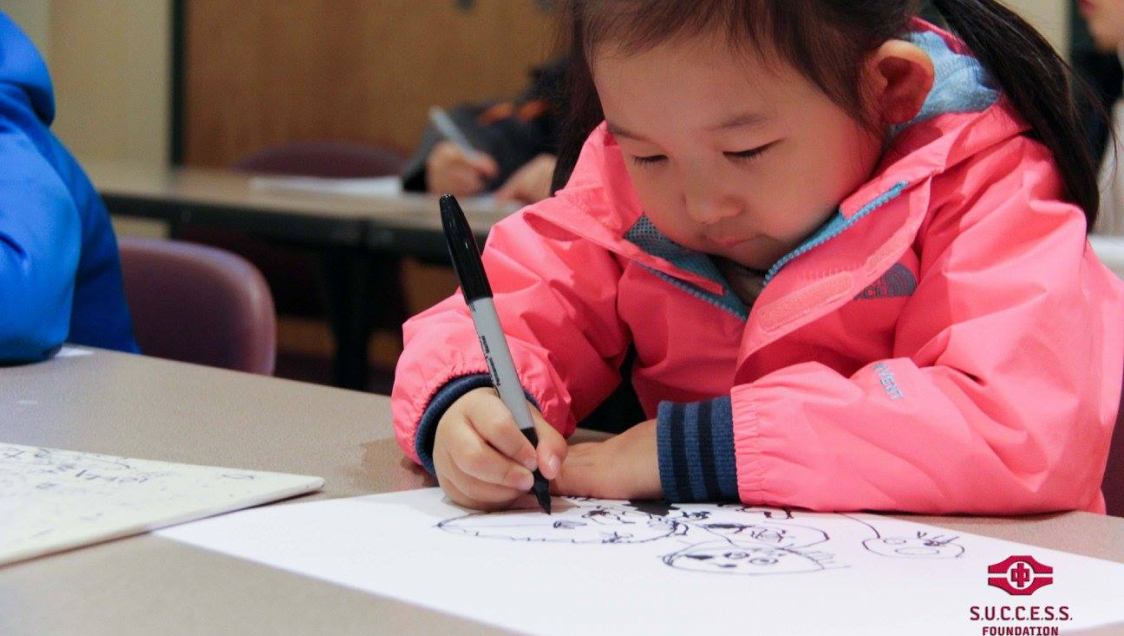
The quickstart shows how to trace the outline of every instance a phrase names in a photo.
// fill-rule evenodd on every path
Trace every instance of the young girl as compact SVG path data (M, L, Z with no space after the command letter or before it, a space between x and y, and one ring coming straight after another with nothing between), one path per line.
M405 452L432 472L453 502L487 510L513 505L531 486L531 468L539 468L557 494L680 501L719 500L813 509L1005 514L1065 509L1104 510L1101 482L1124 369L1124 286L1098 262L1084 238L1098 207L1095 173L1071 104L1065 66L1033 28L992 0L935 0L955 36L918 19L914 4L903 0L577 0L572 4L575 135L585 141L565 189L494 227L483 257L523 387L536 410L539 447L531 448L492 389L469 313L458 294L409 321L393 394L395 431ZM616 388L624 359L632 357L631 380L649 420L605 442L567 447L564 438Z

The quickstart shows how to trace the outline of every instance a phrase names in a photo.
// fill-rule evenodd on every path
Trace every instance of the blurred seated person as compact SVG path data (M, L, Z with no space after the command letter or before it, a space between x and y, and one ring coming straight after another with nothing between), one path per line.
M445 139L432 124L425 131L418 148L402 175L404 188L409 191L465 196L493 192L498 200L531 203L548 198L555 165L561 119L566 111L564 91L565 60L559 60L533 70L531 86L515 101L481 105L463 105L448 111L452 120L479 152L475 158L470 158L454 143Z
M1120 64L1109 56L1101 56L1108 59L1076 59L1078 66L1083 66L1104 102L1112 105L1112 126L1115 137L1107 132L1097 135L1097 141L1104 149L1100 173L1101 209L1094 233L1124 235L1124 170L1120 170L1118 157L1124 150L1120 140L1124 133L1124 101L1120 101ZM1079 5L1081 14L1087 22L1089 32L1097 52L1119 58L1124 50L1124 0L1083 0ZM1114 85L1105 86L1109 81Z

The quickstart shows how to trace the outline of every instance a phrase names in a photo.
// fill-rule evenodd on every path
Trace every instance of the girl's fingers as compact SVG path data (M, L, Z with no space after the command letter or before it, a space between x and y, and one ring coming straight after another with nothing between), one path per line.
M545 421L537 409L532 408L532 414L538 439L537 453L538 467L543 476L549 480L554 479L559 473L568 451L567 443L560 433Z
M502 454L529 470L534 470L537 466L537 458L535 448L521 431L517 427L514 419L503 405L497 398L498 408L489 409L487 413L475 413L469 414L469 419L476 430L485 441Z
M551 481L551 493L558 495L581 496L598 496L598 473L594 459L595 444L579 444L570 449L558 475Z
M533 477L528 469L496 451L477 434L475 430L470 428L471 435L462 435L456 447L458 451L451 456L457 468L467 476L489 484L525 492L533 486Z
M456 485L452 479L447 479L441 485L443 490L449 498L456 504L463 507L484 511L491 511L501 509L502 505L477 500L466 494Z
M454 465L446 471L446 481L442 486L455 502L477 509L490 510L505 508L525 495L527 491L520 489L514 489L482 481L465 473Z

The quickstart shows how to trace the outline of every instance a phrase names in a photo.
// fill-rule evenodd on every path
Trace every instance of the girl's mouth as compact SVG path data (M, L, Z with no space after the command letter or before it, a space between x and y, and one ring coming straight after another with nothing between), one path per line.
M732 248L747 242L754 237L735 238L731 237L721 237L712 239L712 240L719 245L726 248Z

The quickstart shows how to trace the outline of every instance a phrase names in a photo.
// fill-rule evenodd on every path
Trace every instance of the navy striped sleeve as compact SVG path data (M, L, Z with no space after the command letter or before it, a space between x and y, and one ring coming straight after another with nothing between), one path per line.
M711 400L687 404L664 402L659 405L657 420L657 436L660 476L665 499L678 503L699 502L738 501L738 495L731 401L729 395Z
M434 440L438 423L445 412L455 401L468 392L477 388L493 386L489 374L474 374L456 378L445 384L433 397L426 408L419 423L415 439L415 449L423 467L432 475L436 475L433 459Z

